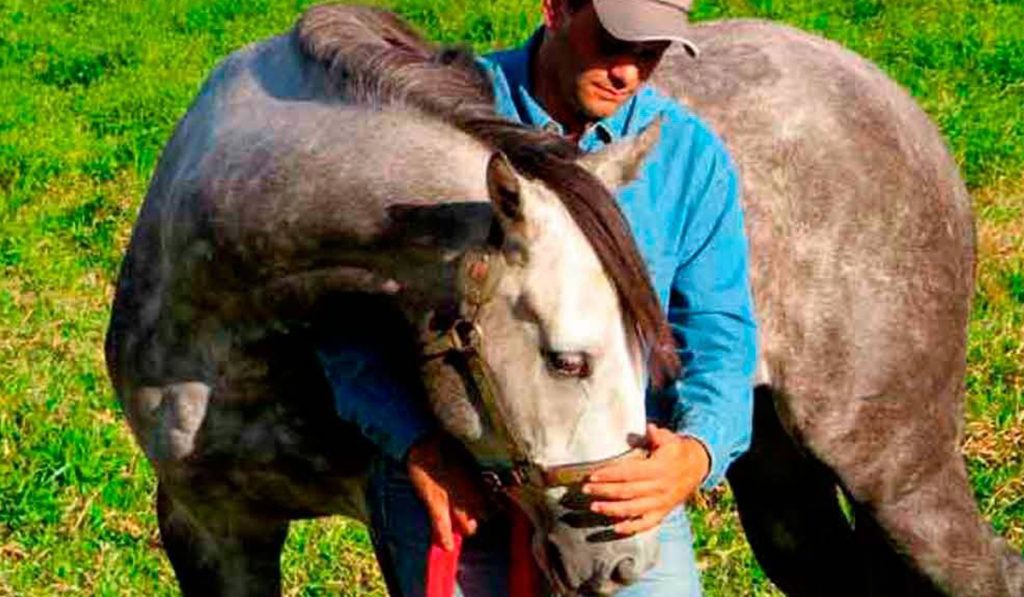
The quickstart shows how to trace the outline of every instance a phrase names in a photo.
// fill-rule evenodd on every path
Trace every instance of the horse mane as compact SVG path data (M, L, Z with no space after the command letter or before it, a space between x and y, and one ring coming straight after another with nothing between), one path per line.
M379 107L401 105L410 107L450 124L494 150L503 152L519 173L530 179L540 180L560 198L596 253L615 288L626 317L632 322L641 345L648 352L647 365L655 385L660 387L679 374L681 367L671 330L659 304L632 233L613 196L598 179L576 163L581 154L576 145L558 135L507 120L496 112L492 88L487 73L476 63L474 54L468 49L439 47L431 44L393 13L369 6L323 5L308 9L293 31L293 38L304 55L324 67L335 92L348 101Z

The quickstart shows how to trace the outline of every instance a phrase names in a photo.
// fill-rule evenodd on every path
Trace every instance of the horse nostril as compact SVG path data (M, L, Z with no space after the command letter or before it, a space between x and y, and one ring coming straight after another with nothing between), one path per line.
M633 557L626 557L619 561L615 566L612 572L611 579L614 582L621 585L629 585L637 582L640 578L640 574Z

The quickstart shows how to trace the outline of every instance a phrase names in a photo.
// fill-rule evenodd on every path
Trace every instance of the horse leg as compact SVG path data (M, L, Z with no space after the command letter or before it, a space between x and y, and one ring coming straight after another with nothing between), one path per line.
M798 447L783 428L775 410L773 390L761 385L755 391L753 436L750 450L729 468L727 477L736 499L742 525L758 561L768 576L782 591L791 596L850 595L868 595L865 578L856 572L856 543L852 528L841 508L834 476L820 461Z
M931 581L911 564L901 553L901 549L890 540L868 509L861 505L854 503L855 521L855 533L859 550L859 560L870 588L869 595L885 595L913 597L938 597L942 595Z
M942 465L915 485L912 491L880 504L865 504L858 507L858 530L864 544L875 556L871 570L878 584L889 588L888 594L913 595L947 594L960 596L1017 597L1024 595L1024 559L995 534L978 512L962 458L954 448L942 461ZM932 583L922 580L924 574ZM907 572L908 564L914 570Z
M173 498L164 487L158 487L157 508L160 533L164 548L170 560L184 597L226 596L275 596L281 594L280 554L287 535L288 521L267 521L250 518L241 520L233 513L227 514L213 525L203 526L196 523L181 503Z

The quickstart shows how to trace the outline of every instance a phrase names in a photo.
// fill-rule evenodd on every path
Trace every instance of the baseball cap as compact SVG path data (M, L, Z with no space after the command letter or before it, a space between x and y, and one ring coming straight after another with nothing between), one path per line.
M606 30L616 38L624 41L639 42L668 40L680 42L692 56L698 55L698 48L688 37L690 27L688 17L692 7L693 0L593 0L594 7L599 20Z

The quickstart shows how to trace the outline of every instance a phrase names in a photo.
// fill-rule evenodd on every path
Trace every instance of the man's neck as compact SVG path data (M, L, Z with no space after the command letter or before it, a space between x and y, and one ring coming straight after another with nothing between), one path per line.
M589 123L572 106L569 99L565 97L558 80L558 69L556 65L556 50L550 36L545 34L534 55L530 57L530 92L533 96L556 122L562 125L567 137L577 141Z

